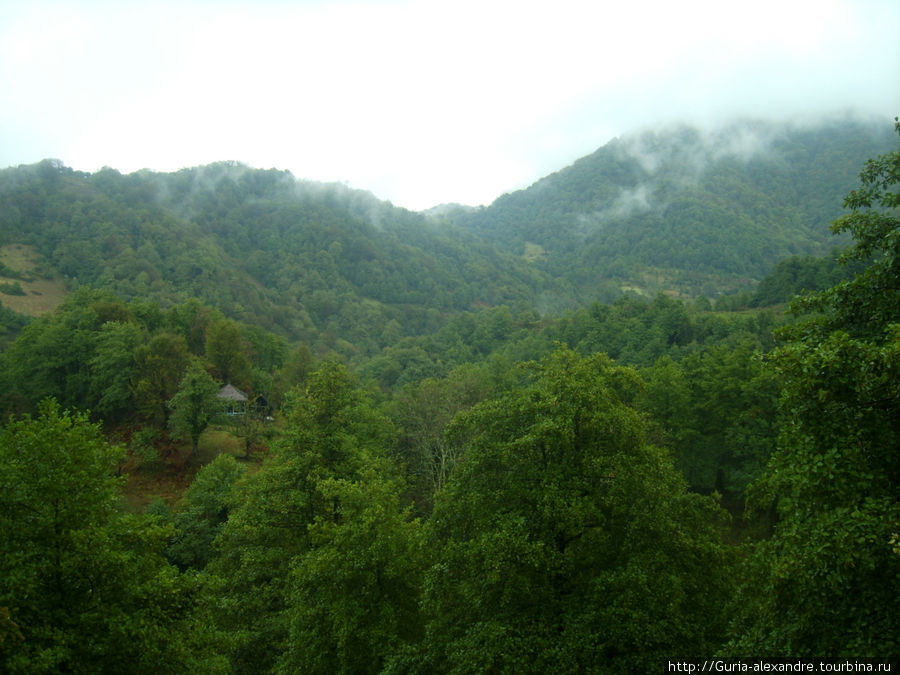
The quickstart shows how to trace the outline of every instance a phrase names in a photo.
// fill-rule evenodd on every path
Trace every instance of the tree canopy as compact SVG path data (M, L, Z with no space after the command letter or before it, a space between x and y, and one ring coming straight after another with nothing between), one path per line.
M850 231L855 242L843 259L864 261L867 266L850 280L797 300L796 309L815 309L818 313L783 332L786 342L772 357L784 385L780 402L781 430L778 445L767 471L755 487L757 505L775 510L773 537L760 543L751 562L749 587L741 597L740 631L732 646L735 653L893 657L900 655L897 599L900 595L900 559L896 551L900 505L897 424L900 414L900 270L898 261L900 185L900 150L869 160L860 175L861 185L844 200L851 212L834 223L834 231Z
M739 127L777 153L740 155L740 140L683 129L616 141L587 159L487 208L414 215L342 186L315 185L228 162L169 174L77 173L55 162L0 172L0 294L28 301L48 275L69 291L53 312L29 318L0 310L0 668L3 672L644 673L672 660L736 657L896 659L900 653L900 506L896 422L900 417L900 270L897 265L900 150L867 161L832 230L850 247L839 253L817 238L837 207L849 161L882 141L862 125L835 124L812 130ZM246 415L220 416L219 386L229 382L250 394Z

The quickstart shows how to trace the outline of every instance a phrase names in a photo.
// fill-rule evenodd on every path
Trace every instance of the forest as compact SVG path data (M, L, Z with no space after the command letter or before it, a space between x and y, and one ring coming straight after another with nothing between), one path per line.
M479 210L452 206L416 214L345 186L297 181L288 173L227 162L170 173L77 172L54 160L0 172L0 670L12 673L474 673L658 673L670 659L830 658L900 659L900 266L900 128L842 119L810 129L744 123L712 139L688 127L617 140L563 170ZM237 404L220 396L228 384L246 396Z

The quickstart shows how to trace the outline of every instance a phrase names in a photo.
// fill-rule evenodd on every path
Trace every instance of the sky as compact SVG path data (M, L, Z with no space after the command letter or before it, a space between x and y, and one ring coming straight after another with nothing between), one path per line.
M230 159L253 167L287 169L300 179L343 183L416 211L443 203L488 204L502 194L527 186L619 136L676 122L716 126L738 117L803 120L852 111L883 117L887 125L900 113L900 0L651 0L414 2L410 0L291 1L285 0L143 2L0 0L0 168L54 158L82 172L109 166L125 173L147 168L163 172Z

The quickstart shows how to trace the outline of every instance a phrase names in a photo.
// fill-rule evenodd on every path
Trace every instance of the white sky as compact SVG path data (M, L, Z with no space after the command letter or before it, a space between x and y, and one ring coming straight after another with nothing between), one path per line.
M222 160L237 160L258 168L288 169L299 178L344 182L410 209L423 209L444 202L489 203L502 193L526 186L628 131L678 120L709 125L735 116L800 117L855 109L883 116L887 125L900 111L900 0L595 0L414 2L407 0L290 2L286 0L142 2L0 0L0 168L55 158L79 170L93 171L107 165L126 173L143 168L166 171Z

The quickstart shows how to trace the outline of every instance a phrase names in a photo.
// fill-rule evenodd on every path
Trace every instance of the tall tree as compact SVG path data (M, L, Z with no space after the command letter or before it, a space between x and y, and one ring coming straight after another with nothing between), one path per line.
M142 338L139 326L132 322L107 321L101 328L97 337L94 357L90 361L92 377L90 387L93 408L109 422L118 421L134 410L133 386L137 376L137 368L135 360L135 351Z
M900 656L900 559L894 547L900 521L900 448L897 432L900 406L900 220L896 215L900 200L900 150L870 160L860 174L861 184L843 203L851 212L834 223L834 232L850 232L856 241L842 259L868 263L864 271L826 291L806 296L795 304L796 310L813 310L817 313L784 332L785 343L772 358L783 383L780 439L765 475L755 487L757 506L775 511L772 537L759 543L750 563L747 585L737 604L736 634L729 650L736 655L766 654L792 657L822 655L883 658Z
M458 417L451 432L465 443L465 454L444 490L438 494L429 527L437 561L426 574L424 606L428 616L427 635L420 649L404 655L401 660L409 671L461 672L650 672L665 655L707 652L720 638L723 626L722 604L727 589L726 556L713 523L721 512L711 499L690 493L664 452L646 443L643 419L629 404L639 384L635 371L615 366L604 354L585 359L562 349L539 364L533 364L522 386L498 399L480 404Z
M170 411L169 426L177 435L189 437L192 445L192 456L198 456L199 438L214 417L223 407L217 396L220 387L199 361L193 360L182 378L177 393L166 403Z
M330 536L313 537L312 530L324 531L347 520L351 512L345 511L343 492L331 484L348 485L352 495L372 458L383 458L392 443L393 429L388 419L378 412L344 366L327 362L309 377L305 391L293 390L286 403L284 433L261 468L235 491L235 505L215 544L220 556L207 567L221 582L220 590L212 600L218 626L232 637L226 648L236 669L255 673L273 668L285 650L293 622L300 633L306 634L305 622L290 610L294 578L290 572L316 545L332 540ZM305 663L306 657L296 650L291 658Z
M182 568L203 569L216 554L212 543L226 521L233 505L232 492L236 483L243 474L243 468L231 454L221 454L198 472L184 498L179 504L173 518L176 534L167 551L167 556Z
M152 422L162 427L166 425L170 410L166 404L175 394L190 360L187 344L182 336L164 332L156 335L146 344L139 345L135 351L135 359L137 367L137 379L134 385L134 397L140 412Z
M0 431L0 608L0 617L8 616L20 638L0 642L0 671L15 673L100 672L155 672L182 671L200 667L200 653L192 656L186 642L192 582L167 563L162 553L171 531L150 519L121 513L119 502L120 480L111 473L124 451L106 444L97 425L91 424L85 415L61 411L53 400L41 403L38 417L13 420Z
M390 657L404 645L414 643L421 638L422 626L418 605L423 571L420 523L410 517L411 509L402 504L403 485L385 459L369 455L361 459L366 465L355 478L331 478L321 482L319 488L323 496L340 504L339 518L319 515L309 529L311 549L294 560L290 580L290 602L286 612L289 622L289 637L279 663L279 672L380 673Z
M252 381L251 372L251 365L247 347L240 328L237 323L227 320L213 321L206 328L206 357L213 365L217 376L221 381L232 384L244 389L248 389Z

